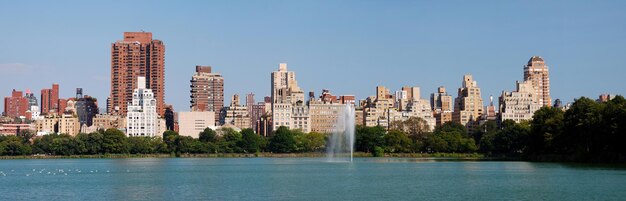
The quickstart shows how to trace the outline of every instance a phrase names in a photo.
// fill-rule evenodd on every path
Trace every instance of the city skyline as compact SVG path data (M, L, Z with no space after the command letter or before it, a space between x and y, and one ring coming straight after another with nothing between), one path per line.
M516 18L511 10L523 10L532 6L519 3L495 3L502 9L496 13L482 14L463 12L457 16L443 17L434 12L449 4L435 3L402 2L395 5L382 5L380 15L370 15L379 3L367 2L358 6L348 3L335 3L336 9L320 3L273 2L265 4L255 2L239 5L216 3L216 7L230 11L240 9L251 13L225 15L224 22L210 21L205 24L195 21L174 26L175 20L167 20L165 16L152 16L164 23L158 24L144 17L132 22L91 26L87 19L102 20L103 15L87 15L83 21L76 18L81 13L54 16L68 22L58 26L68 30L50 27L45 35L32 31L52 22L41 17L48 12L61 12L66 9L54 4L51 10L18 19L7 17L12 14L18 16L43 9L47 4L29 5L28 9L16 2L5 3L0 9L6 36L0 39L0 65L3 96L9 96L12 89L35 92L36 98L42 96L36 93L56 82L60 85L59 98L73 97L74 88L83 88L87 93L98 99L99 108L106 108L110 77L110 46L124 32L144 31L153 33L155 39L162 40L168 47L165 56L165 104L173 104L176 111L189 111L189 92L189 77L193 75L195 65L208 65L224 76L225 100L235 94L243 95L252 92L258 97L270 96L269 77L279 63L289 63L289 69L298 73L298 84L305 93L311 91L318 93L323 89L330 89L335 94L354 94L358 100L374 94L375 86L385 86L394 91L404 86L420 86L423 98L435 92L440 85L453 90L461 86L459 78L470 73L480 85L483 99L514 89L513 82L523 80L523 67L531 56L543 56L551 72L551 98L569 102L583 95L594 99L602 93L624 94L624 89L619 82L626 59L620 57L620 49L626 41L618 36L626 32L623 27L606 25L620 19L619 5L609 5L605 2L584 7L592 14L573 13L578 9L584 9L574 2L567 5L552 5L548 2L529 12L540 16ZM285 9L285 13L263 15L264 11L282 8L298 8L302 6L315 6L331 14L311 20L305 16L315 8L299 14L292 9ZM191 19L195 15L177 12L173 16L180 20ZM176 5L190 10L211 7L199 2L198 8L191 5ZM593 29L601 30L604 35L591 41L585 41L594 35ZM193 28L196 24L198 29L177 31L176 26ZM211 19L212 14L199 14L201 19ZM341 13L341 8L353 8L349 14ZM527 37L513 31L529 30ZM89 5L75 4L72 8L93 7ZM434 22L424 24L427 17L435 17ZM413 15L427 8L436 10ZM266 20L254 19L255 15L265 16ZM462 2L448 9L460 9ZM155 5L156 9L165 9L167 5ZM343 19L331 24L332 17ZM517 23L503 25L507 19ZM44 53L32 54L32 48ZM540 30L529 29L527 25L532 25ZM461 14L468 14L468 19L463 19ZM265 5L257 10L255 4ZM245 27L256 31L247 33ZM290 15L296 19L282 19ZM113 18L125 18L127 14ZM499 16L506 19L493 19Z

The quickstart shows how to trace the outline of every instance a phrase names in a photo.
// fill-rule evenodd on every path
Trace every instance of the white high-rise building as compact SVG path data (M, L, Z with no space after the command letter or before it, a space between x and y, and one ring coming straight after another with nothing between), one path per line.
M524 120L532 120L534 113L542 107L541 103L537 101L535 90L532 82L528 81L522 82L524 83L516 82L516 91L510 92L503 91L499 99L499 108L500 120L503 121L508 119L513 120L518 123Z
M271 76L272 86L271 84L272 112L273 130L278 129L281 125L293 129L300 129L304 132L310 132L310 118L309 109L304 100L304 93L298 86L295 77L295 72L287 70L287 63L280 63L278 71L271 72Z
M151 89L146 89L146 77L137 77L138 84L138 88L133 91L132 103L128 104L127 121L127 127L126 134L129 136L146 136L153 137L159 135L159 126L157 110L157 102Z

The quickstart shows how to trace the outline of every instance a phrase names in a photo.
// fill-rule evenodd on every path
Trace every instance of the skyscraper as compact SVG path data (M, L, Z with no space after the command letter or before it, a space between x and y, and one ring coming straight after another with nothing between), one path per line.
M273 71L271 74L272 112L273 130L279 129L277 127L284 126L293 129L300 129L305 132L310 131L308 108L304 102L304 93L298 86L295 77L295 72L287 70L287 63L280 63L278 71Z
M219 121L220 113L224 105L224 78L218 73L212 73L212 66L201 66L197 65L195 73L190 81L191 105L190 107L192 111L210 111L214 112L215 116L214 118L217 124Z
M453 104L453 100L452 96L447 93L445 87L438 87L437 93L432 93L430 99L430 104L433 111L436 119L437 125L442 125L447 122L452 121L452 112L454 107Z
M473 80L472 75L467 74L463 78L462 87L458 89L458 95L455 100L454 111L452 114L452 120L461 124L464 125L471 121L476 121L483 113L483 102L480 89L477 85L477 82Z
M126 115L128 103L132 101L133 95L133 90L137 88L138 84L137 80L139 76L146 78L146 88L151 89L156 100L156 110L159 115L164 115L164 59L165 45L161 40L152 40L152 33L148 32L124 32L124 39L111 44L111 82L110 101L108 105L107 111L112 114L117 114Z
M542 57L534 56L529 59L528 63L524 67L524 81L530 81L534 89L535 93L535 97L539 104L543 106L551 106L552 101L550 94L550 89L549 72L548 67Z
M64 112L64 111L60 109L59 104L59 85L55 83L54 82L51 89L42 89L41 92L41 113L42 115L52 113L56 113L60 114Z
M146 88L146 77L138 77L137 82L138 88L133 90L132 102L128 105L127 114L127 136L146 136L153 137L159 134L158 122L156 109L157 101L154 97L152 90Z

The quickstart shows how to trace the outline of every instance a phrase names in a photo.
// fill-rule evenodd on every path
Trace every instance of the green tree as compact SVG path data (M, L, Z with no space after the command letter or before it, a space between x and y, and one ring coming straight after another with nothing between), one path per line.
M297 147L295 137L292 131L287 128L288 127L281 126L276 130L274 134L271 138L269 143L269 147L268 147L271 152L278 153L292 153L296 151L297 151Z
M103 140L102 147L104 153L117 153L115 154L124 153L128 153L129 151L129 147L128 140L124 133L116 129L108 129L104 132L103 136Z
M326 135L321 133L315 132L312 132L301 135L300 140L302 143L302 151L309 152L316 152L323 151L325 150L326 142Z
M431 152L455 152L466 153L475 152L477 149L477 147L473 137L469 136L465 127L460 124L451 122L448 122L443 125L435 129L432 135L428 136L425 142L425 147L426 151Z
M502 124L502 129L495 132L489 132L485 135L482 136L481 143L481 149L483 152L501 154L518 154L525 153L528 143L528 139L530 131L530 126L526 123L522 123L520 124L516 123L512 120L505 120Z
M155 148L152 143L152 138L150 137L128 137L128 142L130 146L130 150L129 150L131 154L151 154L156 152Z
M592 157L590 156L584 156L593 153L599 154L597 147L602 146L596 143L604 136L604 129L599 126L603 124L602 116L600 115L601 107L604 106L597 103L595 101L585 97L581 97L574 102L570 108L565 112L563 121L564 123L564 132L557 138L558 140L556 146L561 153L568 154L574 154L579 157Z
M534 113L533 118L531 122L531 131L528 140L528 153L532 155L537 155L547 153L552 153L554 149L553 144L553 140L559 136L562 132L564 127L563 118L564 120L564 113L561 109L553 107L543 107Z
M72 155L76 153L76 147L75 142L70 135L64 134L60 134L57 138L53 139L53 140L50 146L51 150L54 155Z
M83 140L85 144L87 154L99 154L104 153L102 146L104 138L103 130L102 132L94 132L87 135L87 139Z
M419 117L411 117L404 121L396 121L392 122L390 126L390 130L394 130L401 131L407 134L411 140L412 145L411 150L406 150L409 151L415 152L420 151L423 147L423 143L428 135L430 135L430 128L427 122L423 119Z
M217 139L216 136L216 132L210 128L206 127L203 131L199 133L199 140L202 142L211 142L215 143Z
M242 153L243 151L244 150L240 147L242 143L242 137L241 133L238 132L231 128L223 128L219 131L224 135L218 140L217 144L219 151L223 153Z
M174 131L168 130L163 133L163 140L164 142L167 146L167 151L171 153L176 153L177 151L177 146L176 141L179 135L178 133Z
M56 134L48 134L34 140L33 145L33 150L35 153L42 154L53 154L53 151L51 147L52 143L54 139L60 137L60 135Z
M4 154L13 156L20 155L28 155L32 154L32 149L29 143L23 143L23 138L16 136L8 136L1 142L0 143L0 147L4 148Z
M241 131L242 137L242 142L241 146L245 152L250 153L254 153L260 151L260 148L261 138L259 135L255 134L253 130L250 128L246 128Z
M384 146L384 141L383 137L385 134L385 130L382 126L371 127L361 126L357 126L355 132L355 146L357 151L368 152L372 152L374 149L374 147L380 147Z
M196 153L195 141L198 141L193 138L189 136L176 136L175 142L176 144L176 152L177 154L184 153Z
M393 130L391 131L390 131L384 136L385 144L386 151L392 153L405 153L410 151L411 149L412 142L408 135L402 131L397 130Z

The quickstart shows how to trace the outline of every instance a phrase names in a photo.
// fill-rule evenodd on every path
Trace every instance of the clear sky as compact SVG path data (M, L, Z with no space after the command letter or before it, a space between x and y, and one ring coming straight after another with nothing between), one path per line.
M210 65L225 77L226 105L233 94L255 93L257 102L270 93L270 73L278 68L279 62L287 62L289 70L295 71L299 85L305 91L315 91L317 95L326 87L335 95L354 94L359 100L375 93L375 86L380 85L396 90L405 85L421 87L423 97L427 97L439 86L444 86L455 96L464 74L472 74L482 89L485 101L491 95L498 97L502 90L512 91L516 80L523 80L523 66L533 54L542 56L550 67L551 91L553 99L559 98L567 102L581 96L596 98L601 93L626 94L626 1L362 1L93 1L20 1L0 1L0 96L9 96L12 89L35 91L37 97L42 88L49 88L52 83L60 83L61 97L74 97L74 88L83 87L84 94L95 96L103 108L110 89L110 44L121 39L126 31L148 31L166 44L166 102L174 105L176 111L189 111L189 80L197 65Z

